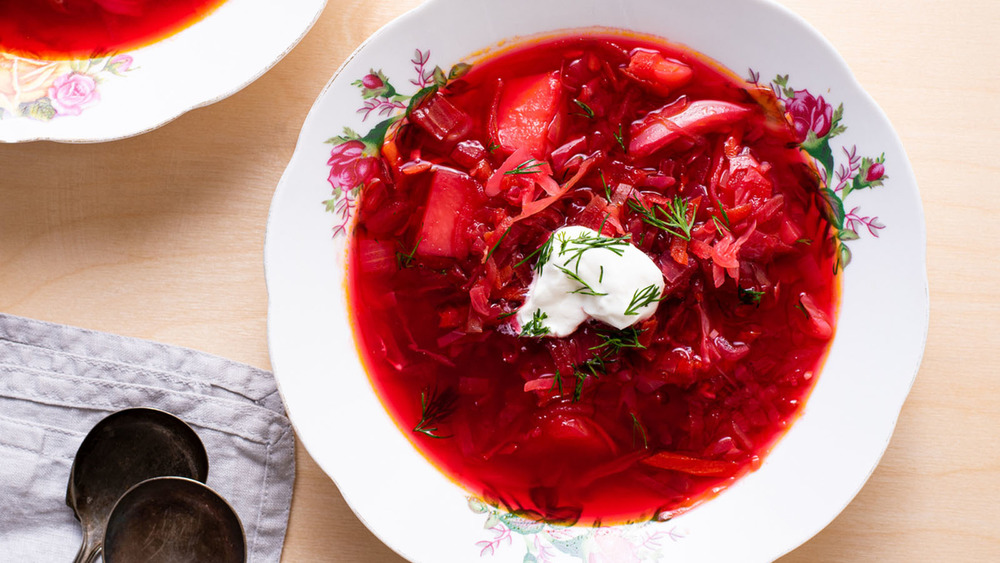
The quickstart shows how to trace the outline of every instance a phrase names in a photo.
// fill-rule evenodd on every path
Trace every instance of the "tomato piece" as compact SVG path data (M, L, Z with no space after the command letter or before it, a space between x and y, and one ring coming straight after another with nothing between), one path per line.
M559 71L515 79L506 83L499 101L497 129L497 137L502 149L509 153L519 149L526 149L532 154L539 156L545 152L550 126L557 116L562 104L562 85Z
M652 92L660 96L666 96L671 92L687 84L693 76L693 70L688 66L678 61L666 58L658 53L640 50L633 54L624 72Z
M638 157L646 156L680 138L697 136L708 132L722 129L741 120L752 111L749 107L733 103L713 100L697 100L687 105L678 113L672 114L675 104L650 113L632 127L632 137L629 147L629 153Z
M747 218L750 214L753 208L749 203L745 203L726 210L725 216L728 220L730 225L735 225Z
M670 255L677 263L686 266L688 263L688 254L687 252L688 240L677 236L674 236L671 242L670 249Z
M444 169L439 169L434 173L420 230L417 251L420 255L463 258L469 254L469 242L462 228L468 215L465 211L472 197L476 192L476 183L467 175Z

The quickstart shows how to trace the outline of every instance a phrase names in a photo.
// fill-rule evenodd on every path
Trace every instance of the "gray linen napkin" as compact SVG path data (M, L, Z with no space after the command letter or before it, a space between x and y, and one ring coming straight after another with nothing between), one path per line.
M190 424L204 442L209 458L209 484L232 504L244 524L250 562L279 561L286 529L294 478L294 437L271 373L196 351L0 314L0 561L39 562L72 561L82 540L79 525L64 500L72 460L86 433L104 416L125 408L144 406L167 410Z

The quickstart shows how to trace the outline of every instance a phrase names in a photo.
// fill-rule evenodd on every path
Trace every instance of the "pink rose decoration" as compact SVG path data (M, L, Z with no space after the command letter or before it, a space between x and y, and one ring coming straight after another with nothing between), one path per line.
M879 162L874 162L869 168L867 172L865 177L865 181L869 183L875 182L883 178L885 171L883 163Z
M613 561L621 563L641 563L641 559L636 552L636 547L632 542L625 538L621 534L610 531L603 533L599 531L594 535L594 544L595 550L589 554L587 563L600 563L608 561Z
M132 56L125 54L121 54L112 58L108 65L109 69L117 73L128 71L134 61Z
M817 98L806 90L796 90L794 98L786 104L787 110L791 114L798 137L799 142L804 141L810 130L814 132L817 138L821 138L828 134L831 128L832 122L833 109L821 96Z
M54 108L59 115L79 115L85 107L100 100L96 87L96 82L92 77L77 73L70 73L57 78L48 90L48 95Z
M365 145L361 141L353 140L335 146L331 151L331 155L328 164L332 167L328 180L333 187L347 190L352 189L366 182L375 175L378 158L364 156Z
M364 87L372 90L380 88L384 86L383 80L377 75L373 73L364 76L361 80Z

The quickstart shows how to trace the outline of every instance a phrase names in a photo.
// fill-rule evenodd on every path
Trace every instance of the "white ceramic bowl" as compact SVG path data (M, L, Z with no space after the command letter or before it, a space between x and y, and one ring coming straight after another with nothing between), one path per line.
M70 142L97 142L132 136L156 128L188 111L223 99L245 87L279 61L309 29L322 11L326 0L301 0L279 3L268 0L228 0L204 18L177 33L149 45L95 59L56 61L29 60L0 51L0 142L47 140Z
M770 561L796 547L825 527L853 498L878 463L921 361L928 320L924 221L916 184L904 150L886 117L862 89L833 48L805 22L769 0L511 0L503 3L480 0L433 0L381 29L342 66L309 113L292 160L275 193L267 230L265 264L269 295L269 338L272 363L291 419L305 448L336 483L359 518L389 546L410 560L435 563L479 561ZM524 521L480 503L439 473L403 437L377 399L360 362L348 318L345 294L345 232L350 233L350 191L331 199L330 139L349 127L363 136L380 120L378 111L401 111L363 98L353 82L379 68L403 94L413 95L422 80L414 66L449 68L477 51L514 37L597 25L628 29L682 43L764 83L788 75L780 94L804 116L808 108L843 105L841 129L830 128L811 146L844 212L845 241L854 259L845 270L837 333L824 369L800 419L775 447L761 467L712 500L668 522L597 528L559 528ZM861 177L875 182L870 188L853 190Z

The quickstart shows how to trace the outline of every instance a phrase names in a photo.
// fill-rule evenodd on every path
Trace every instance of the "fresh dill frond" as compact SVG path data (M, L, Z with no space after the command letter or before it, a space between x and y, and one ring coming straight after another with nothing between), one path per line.
M801 303L801 299L800 302L795 305L795 308L802 312L806 319L810 319L811 317L810 313L808 311L805 306Z
M566 233L560 233L559 239L560 245L558 254L560 258L569 255L568 259L563 263L564 267L575 262L575 271L578 272L581 259L584 252L591 250L604 248L620 256L624 256L625 248L629 243L630 235L619 237L608 237L598 234L593 234L586 232L582 232L575 237L569 238L562 236Z
M717 217L713 215L712 219L718 233L721 234L725 231L729 231L729 228Z
M642 439L643 445L643 449L648 449L648 438L647 433L643 425L638 419L634 413L630 413L633 423L633 432L632 434L633 446L635 445L635 441L636 433L638 432Z
M731 229L731 224L727 213L721 201L717 199L716 201L718 209L720 212L727 228L727 229Z
M608 294L597 291L577 273L563 266L556 265L554 266L570 279L581 285L581 287L571 292L570 293L594 296L603 296Z
M603 171L602 169L599 173L602 183L606 198L609 203L612 201L612 193L610 188L606 181Z
M645 349L646 347L639 342L639 337L643 331L638 328L633 326L622 330L611 332L599 332L598 335L602 338L603 342L590 348L591 351L598 351L603 356L608 359L616 356L621 353L624 349Z
M514 265L515 269L526 263L537 255L539 258L535 266L535 271L540 272L545 263L550 259L552 247L552 237L550 236L541 246Z
M455 411L458 395L453 387L448 387L442 392L436 387L432 390L426 388L421 393L421 418L413 429L414 432L421 433L436 439L450 438L452 436L439 434L439 425Z
M533 158L530 158L513 169L504 172L505 175L516 175L533 174L539 172L543 163Z
M411 251L408 253L397 252L396 255L397 265L400 270L411 266L415 256L415 252L423 238L418 239Z
M572 100L584 113L577 113L573 115L579 115L586 118L591 119L595 118L595 113L591 107L585 103L577 99Z
M647 207L635 198L630 198L627 202L630 208L641 215L646 223L685 240L691 240L691 231L694 225L694 212L688 218L688 203L678 195L662 206Z
M765 295L765 291L759 291L752 288L748 288L738 287L738 296L741 303L751 305L759 305L763 296Z
M522 337L541 337L550 333L550 329L543 324L544 320L547 319L547 314L539 309L537 309L533 314L532 319L527 322L522 328L520 335Z
M513 226L514 225L510 225L504 232L493 246L492 246L484 259L484 262L488 261L495 251L503 241L509 233Z
M624 142L623 132L622 128L622 124L619 124L618 132L613 135L616 141L621 148L623 152L627 152L627 148Z
M638 315L640 309L660 300L661 298L660 294L661 290L655 283L648 286L636 290L631 300L629 305L624 313L627 316Z

